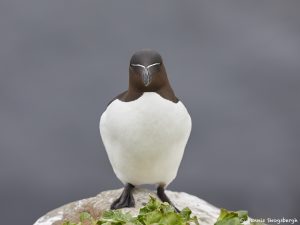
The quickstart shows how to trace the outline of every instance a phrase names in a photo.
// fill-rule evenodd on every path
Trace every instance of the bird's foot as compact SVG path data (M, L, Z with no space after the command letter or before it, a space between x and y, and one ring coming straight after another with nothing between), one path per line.
M160 199L162 202L166 202L170 204L172 206L173 206L176 212L178 213L181 211L177 208L176 208L174 204L173 204L165 193L165 191L164 186L160 186L162 185L158 186L157 190L157 194Z
M111 206L111 209L118 209L122 208L133 207L135 206L135 202L132 193L132 189L133 191L134 187L133 185L128 183L124 188L124 189L120 197L113 202Z

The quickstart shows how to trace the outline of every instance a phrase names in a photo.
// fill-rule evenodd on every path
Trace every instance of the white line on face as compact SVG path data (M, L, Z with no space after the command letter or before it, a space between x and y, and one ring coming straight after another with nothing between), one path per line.
M131 64L131 66L135 66L144 68L145 70L146 68L146 67L140 64Z
M148 69L153 66L158 65L160 65L160 63L153 63L155 64L148 65L147 68Z
M143 69L148 69L153 66L160 65L160 63L156 63L149 65L146 67L144 65L138 64L131 64L131 66L135 66L145 68Z

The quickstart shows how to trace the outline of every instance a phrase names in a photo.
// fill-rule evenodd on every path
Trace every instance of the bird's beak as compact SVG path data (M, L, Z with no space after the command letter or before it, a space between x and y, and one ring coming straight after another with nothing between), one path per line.
M144 68L142 75L143 79L143 82L145 86L147 86L151 83L152 77L152 75L150 73L148 68Z

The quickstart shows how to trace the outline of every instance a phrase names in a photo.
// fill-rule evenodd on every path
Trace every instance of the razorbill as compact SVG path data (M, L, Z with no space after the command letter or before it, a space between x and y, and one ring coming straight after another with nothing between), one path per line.
M170 85L162 59L158 52L151 50L142 50L135 53L130 60L129 71L129 83L128 90L120 94L111 101L102 115L100 121L100 134L113 169L116 175L122 182L125 186L121 196L112 203L111 209L115 209L127 207L133 207L135 204L132 191L136 185L149 184L158 184L157 191L158 196L163 202L167 202L174 206L165 193L165 189L173 180L176 176L191 130L191 119L187 110L183 104L175 95Z

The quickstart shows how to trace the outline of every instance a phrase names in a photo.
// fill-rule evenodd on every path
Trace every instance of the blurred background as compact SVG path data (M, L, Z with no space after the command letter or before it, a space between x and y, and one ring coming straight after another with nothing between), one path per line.
M250 216L260 218L299 217L300 187L299 171L300 121L300 26L299 1L143 1L106 1L54 0L50 1L26 0L1 0L0 5L0 172L1 224L10 224L13 216L13 224L33 224L36 219L52 209L72 201L94 196L101 191L123 187L113 173L99 135L98 125L100 116L109 101L127 87L129 60L134 51L144 48L157 49L163 57L169 78L177 96L182 100L190 112L193 122L193 130L176 180L168 188L193 194L217 206L233 210L243 209L249 211Z

